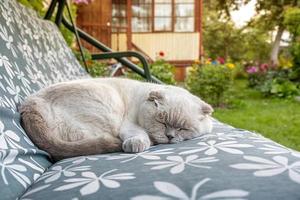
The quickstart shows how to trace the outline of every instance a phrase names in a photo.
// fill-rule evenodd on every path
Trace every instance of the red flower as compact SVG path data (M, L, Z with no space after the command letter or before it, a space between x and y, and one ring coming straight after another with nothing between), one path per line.
M165 55L166 54L162 51L160 51L159 54L160 57L164 57Z

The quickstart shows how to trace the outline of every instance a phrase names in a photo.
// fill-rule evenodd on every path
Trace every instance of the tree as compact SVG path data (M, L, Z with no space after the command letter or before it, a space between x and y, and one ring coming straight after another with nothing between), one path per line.
M254 17L249 24L249 26L253 26L258 27L266 31L272 31L276 30L276 34L275 39L272 44L270 55L270 62L274 64L274 65L278 65L278 59L280 43L283 33L286 29L284 22L284 14L286 9L296 7L300 5L300 0L257 0L256 7L256 11L259 17ZM214 0L214 5L218 8L220 13L225 13L230 19L230 11L238 8L242 5L247 3L251 0Z
M295 75L295 79L300 81L300 8L294 7L293 8L289 8L285 11L284 18L284 22L283 22L285 26L292 36L292 39L290 49L291 53L293 57L293 61L294 67L293 67Z
M284 13L287 8L297 6L298 0L257 0L256 9L257 11L260 15L261 16L254 20L263 25L266 30L272 30L276 29L276 34L274 42L273 40L272 49L270 55L270 62L275 65L278 65L278 61L279 49L281 40L283 33L286 29L286 27L284 23Z
M230 58L234 62L244 61L249 62L253 61L264 62L268 59L268 55L270 50L270 46L267 41L268 37L268 34L262 30L254 27L249 27L237 28L231 19L227 17L223 18L224 14L220 13L218 5L215 1L210 1L208 5L206 1L205 8L204 20L203 29L203 36L204 38L203 43L205 51L206 56L214 59L218 57L222 57L226 59Z

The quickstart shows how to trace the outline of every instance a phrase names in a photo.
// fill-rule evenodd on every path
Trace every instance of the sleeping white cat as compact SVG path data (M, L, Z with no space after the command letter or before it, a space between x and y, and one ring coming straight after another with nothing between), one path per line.
M161 85L136 81L132 80L115 78L100 78L98 79L89 79L60 83L41 90L35 94L27 98L21 106L19 110L21 114L22 124L28 135L37 146L51 154L55 160L76 156L120 151L131 152L141 152L147 149L153 144L172 143L176 143L202 135L211 132L212 128L212 123L210 115L213 111L212 107L186 90L175 86Z

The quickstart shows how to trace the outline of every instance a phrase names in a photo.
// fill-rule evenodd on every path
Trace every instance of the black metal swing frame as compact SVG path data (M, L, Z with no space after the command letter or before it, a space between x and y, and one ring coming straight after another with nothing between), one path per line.
M133 51L129 51L113 52L113 50L82 30L76 27L75 23L73 23L72 19L68 5L67 0L52 0L44 18L44 19L49 20L51 19L54 13L56 7L57 7L55 19L55 23L58 27L62 24L69 30L75 34L77 41L79 47L82 55L83 60L85 63L84 57L82 51L82 47L79 38L83 39L90 44L103 52L104 53L92 54L92 60L110 59L111 58L115 59L119 62L144 78L149 82L162 83L159 79L151 75L148 63L145 57L141 53ZM138 59L142 65L143 69L138 66L127 59L129 57L134 57ZM66 19L63 13L65 7L67 8L70 16L71 23ZM89 69L85 66L87 71Z

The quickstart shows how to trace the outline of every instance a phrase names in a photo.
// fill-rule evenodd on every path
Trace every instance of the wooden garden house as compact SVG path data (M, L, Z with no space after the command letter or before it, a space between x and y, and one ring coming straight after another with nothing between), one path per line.
M164 59L174 64L180 68L190 65L195 60L200 58L202 53L201 48L202 47L201 26L202 0L95 0L90 5L81 5L78 10L77 22L78 26L116 51L131 50L136 50L141 52L146 55L150 60L155 60L162 51L164 55ZM95 50L85 44L86 47L95 52ZM184 69L177 69L182 72ZM184 72L182 74L178 76L184 76ZM181 79L184 77L177 77Z

